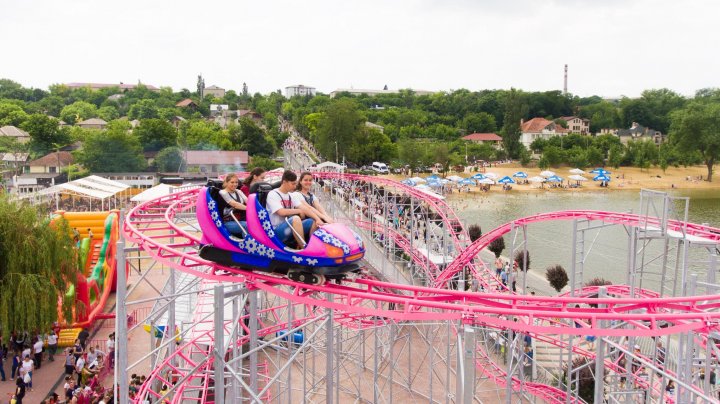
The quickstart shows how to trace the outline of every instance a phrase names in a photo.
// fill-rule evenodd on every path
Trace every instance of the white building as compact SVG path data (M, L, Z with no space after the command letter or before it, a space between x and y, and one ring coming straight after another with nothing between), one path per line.
M300 84L293 86L288 86L285 88L286 92L286 98L290 98L294 96L315 96L317 90L313 87L308 87Z

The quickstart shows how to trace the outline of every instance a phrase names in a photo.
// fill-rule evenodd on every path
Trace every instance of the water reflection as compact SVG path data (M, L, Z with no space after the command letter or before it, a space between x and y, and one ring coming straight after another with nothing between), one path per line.
M566 210L596 210L626 212L640 212L640 191L614 191L610 192L538 192L524 193L516 192L475 195L470 199L451 203L459 217L467 224L479 224L484 232L517 218L548 212ZM613 226L600 231L588 232L586 239L586 250L590 250L585 259L584 281L595 277L602 277L616 283L627 283L628 239L625 229L620 226ZM531 269L544 277L545 267L560 263L569 271L572 260L573 229L571 221L532 224L528 228L528 248L531 254ZM720 228L720 192L704 190L674 190L670 195L691 198L688 212L689 222L706 223ZM704 280L707 266L707 251L692 248L688 266ZM660 260L652 261L663 251L663 243L655 241L646 246L645 259L649 270L660 273L662 265ZM660 282L660 275L646 275L646 286L657 290ZM676 210L680 216L685 204L678 200ZM511 236L506 235L508 250L512 241Z

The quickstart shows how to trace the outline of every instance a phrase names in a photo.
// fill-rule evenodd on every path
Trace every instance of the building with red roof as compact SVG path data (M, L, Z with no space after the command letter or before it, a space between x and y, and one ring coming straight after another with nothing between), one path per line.
M526 148L530 149L530 145L537 139L548 139L554 136L566 136L569 132L569 130L562 128L562 126L544 118L537 117L526 121L521 120L521 134L520 141Z
M469 141L482 144L487 143L492 145L498 149L502 147L502 137L494 133L474 133L463 137L462 136L462 140Z

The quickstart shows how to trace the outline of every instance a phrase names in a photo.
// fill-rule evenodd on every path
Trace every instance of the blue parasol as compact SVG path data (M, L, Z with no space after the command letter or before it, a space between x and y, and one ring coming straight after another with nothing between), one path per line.
M526 178L528 177L527 173L520 171L513 174L513 177L518 178Z
M552 176L547 178L547 181L550 182L562 182L563 180L564 179L556 175L554 175Z
M498 180L497 179L497 183L504 184L514 184L515 182L511 177L507 176L506 176L502 178Z
M593 181L603 181L607 182L611 181L611 177L608 176L604 174L602 174L595 176L593 179Z

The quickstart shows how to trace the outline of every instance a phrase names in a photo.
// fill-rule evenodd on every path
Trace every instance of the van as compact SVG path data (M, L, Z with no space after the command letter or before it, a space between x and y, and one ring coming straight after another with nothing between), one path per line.
M379 162L373 162L371 167L373 171L374 171L380 174L388 174L389 172L387 165L383 163Z

